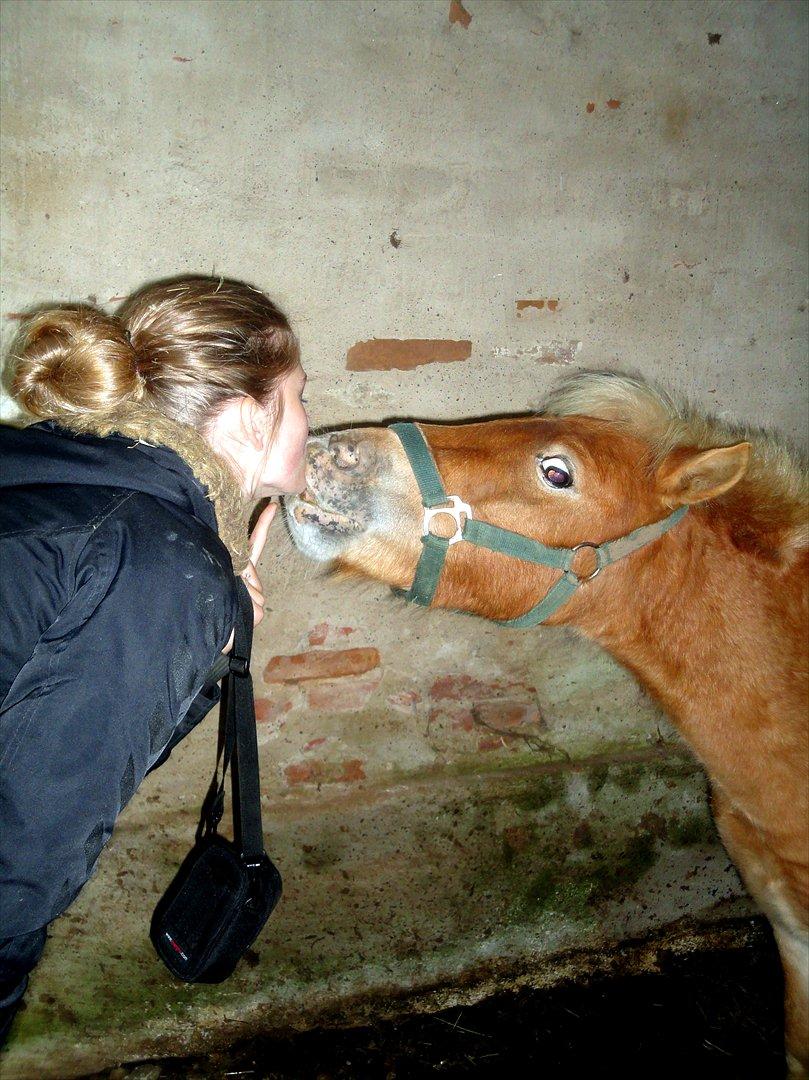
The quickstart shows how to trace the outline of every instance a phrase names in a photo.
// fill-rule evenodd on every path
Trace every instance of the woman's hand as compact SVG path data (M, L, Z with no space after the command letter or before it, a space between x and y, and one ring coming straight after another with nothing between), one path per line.
M250 553L247 566L241 575L249 592L253 605L254 627L259 625L264 616L265 601L262 584L256 567L265 546L269 531L278 509L278 503L270 502L261 513L250 536ZM235 635L234 629L226 646L222 651L225 655L230 652L233 646Z

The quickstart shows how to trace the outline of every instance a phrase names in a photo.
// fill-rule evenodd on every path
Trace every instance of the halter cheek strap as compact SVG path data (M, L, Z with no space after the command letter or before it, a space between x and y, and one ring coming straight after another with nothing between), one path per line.
M570 548L551 548L532 538L474 519L471 507L457 496L448 496L429 447L420 429L414 423L397 423L390 426L400 439L420 488L424 510L422 542L423 547L411 588L404 594L407 599L424 606L431 606L449 547L462 540L525 561L558 569L562 574L541 600L522 616L509 620L496 620L500 625L517 628L532 627L544 621L563 605L581 584L591 580L604 568L664 535L684 517L688 507L682 507L660 521L643 526L620 538L599 544L583 542ZM580 577L571 568L577 552L585 548L592 549L596 559L596 567L587 577ZM430 521L440 514L450 515L455 522L455 533L449 538L439 537L430 532Z

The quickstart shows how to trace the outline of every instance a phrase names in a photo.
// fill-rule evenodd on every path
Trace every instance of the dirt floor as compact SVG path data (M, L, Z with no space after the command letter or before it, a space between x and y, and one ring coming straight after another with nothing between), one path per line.
M599 1076L613 1070L622 1077L708 1076L714 1080L765 1080L783 1077L781 975L774 943L762 920L758 920L749 948L660 956L658 973L627 976L497 995L477 1004L350 1029L321 1029L282 1039L256 1039L232 1048L225 1054L202 1058L133 1064L95 1075L94 1080L225 1080L409 1080L424 1077L566 1077Z

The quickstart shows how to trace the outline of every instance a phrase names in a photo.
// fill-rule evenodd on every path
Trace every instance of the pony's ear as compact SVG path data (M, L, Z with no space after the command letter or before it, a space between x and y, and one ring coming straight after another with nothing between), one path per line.
M658 490L668 505L680 505L698 503L714 498L731 489L747 472L752 444L744 442L733 446L700 451L679 449L669 454L657 471L656 480Z

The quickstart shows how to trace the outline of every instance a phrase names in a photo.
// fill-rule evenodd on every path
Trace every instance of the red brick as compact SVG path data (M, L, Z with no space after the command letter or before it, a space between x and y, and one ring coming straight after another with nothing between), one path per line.
M434 700L450 700L454 701L469 700L475 701L493 696L497 689L496 685L486 684L466 674L460 675L446 675L435 680L430 690L430 697Z
M439 677L433 683L429 692L431 700L438 701L487 702L494 704L501 701L510 703L517 702L534 703L536 693L535 688L527 683L513 682L498 682L486 683L467 674L452 674Z
M257 698L255 701L255 708L256 722L259 724L271 724L277 722L291 710L292 706L292 699L287 697L282 699L268 698Z
M378 667L380 663L380 655L376 648L367 647L342 650L313 650L290 656L274 656L269 662L264 672L264 680L269 683L288 682L299 682L316 679L332 679L363 674Z
M538 708L535 703L531 702L508 700L493 700L481 702L475 706L474 715L478 721L491 727L502 728L512 728L525 725L542 726L542 719Z
M340 782L354 782L366 779L362 761L358 759L354 759L343 762L343 772L342 776L338 778Z
M288 784L293 785L309 782L313 779L315 772L315 767L314 763L297 763L289 765L284 769Z
M475 719L473 713L465 709L451 718L451 728L454 730L472 731L475 725Z
M322 759L317 759L312 761L293 763L284 769L287 782L291 785L307 784L352 783L365 780L364 762L359 759L351 759L340 762L329 762Z
M511 738L510 736L495 735L495 736L481 738L478 743L478 751L488 751L500 749L507 746Z
M325 622L318 624L309 631L308 636L308 641L311 646L323 645L325 643L329 629L329 624Z
M322 744L326 742L326 737L320 737L311 740L303 746L304 751L309 751L315 747Z
M387 700L388 704L398 711L408 713L414 712L417 704L421 702L421 694L413 690L407 690L388 696Z
M321 681L313 682L305 688L307 706L315 711L338 712L356 711L363 708L381 681L381 671L378 677L359 680Z
M471 340L425 339L373 339L359 342L349 349L346 366L347 370L357 371L372 370L410 369L430 363L460 361L466 360L471 356L472 346Z

